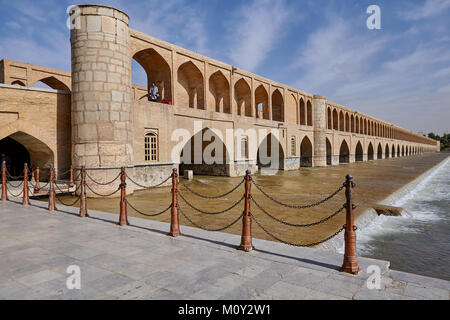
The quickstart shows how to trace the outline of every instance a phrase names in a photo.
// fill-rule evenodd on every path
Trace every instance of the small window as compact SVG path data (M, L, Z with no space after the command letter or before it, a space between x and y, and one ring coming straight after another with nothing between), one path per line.
M296 154L296 139L295 137L291 137L291 156L295 156Z
M241 137L241 157L247 159L248 159L248 141L247 137L243 137L242 139Z
M145 161L157 161L158 157L158 150L157 135L154 133L149 133L145 135Z

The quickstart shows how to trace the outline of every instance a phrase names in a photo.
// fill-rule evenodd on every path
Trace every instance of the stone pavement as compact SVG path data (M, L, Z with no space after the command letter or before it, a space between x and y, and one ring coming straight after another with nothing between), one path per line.
M389 270L389 262L359 257L359 263L363 272L354 276L337 271L342 263L342 255L318 249L292 247L269 241L254 239L255 250L248 253L234 249L240 242L239 236L181 226L182 237L172 238L166 235L169 229L168 224L149 220L130 217L130 223L134 226L120 227L115 224L119 216L107 213L90 211L91 218L80 218L76 216L79 209L58 205L58 212L50 212L46 210L47 203L32 200L32 206L22 207L18 198L12 201L0 202L0 298L7 299L338 299L449 299L450 282L397 271ZM67 290L66 281L69 276L66 269L71 265L78 265L81 271L81 289ZM370 264L379 266L382 274L381 289L368 289L366 280L372 275L365 272Z

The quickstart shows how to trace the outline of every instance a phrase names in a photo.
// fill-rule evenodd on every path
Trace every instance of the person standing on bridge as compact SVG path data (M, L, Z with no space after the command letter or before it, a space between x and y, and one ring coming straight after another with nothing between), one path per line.
M157 101L159 96L159 92L158 88L153 81L152 85L149 90L149 100L153 101Z

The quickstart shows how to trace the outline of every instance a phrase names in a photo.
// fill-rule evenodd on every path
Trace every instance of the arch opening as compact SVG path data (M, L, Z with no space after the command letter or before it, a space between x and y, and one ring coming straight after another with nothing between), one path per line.
M204 88L203 76L201 72L193 62L189 61L183 64L179 67L177 72L178 80L178 85L179 89L177 92L177 104L184 107L198 109L205 109Z
M300 98L299 109L300 107L300 125L306 125L306 111L305 104L303 98Z
M262 118L265 119L270 120L270 114L268 102L268 94L266 90L263 85L260 85L255 91L255 100L256 106L257 106L261 105L261 109L260 111L258 106L258 115L261 111L262 115Z
M332 165L332 147L330 142L328 138L326 138L326 159L327 165Z
M272 97L272 120L277 121L284 121L284 103L283 98L281 92L277 89L273 92Z
M312 144L310 140L307 136L305 136L302 141L300 147L300 166L303 167L312 167Z
M348 145L346 141L344 140L343 140L340 147L339 158L339 163L349 163L350 159L350 153Z
M204 128L204 129L196 133L185 145L181 151L180 156L180 166L179 164L180 175L183 175L185 170L192 170L195 175L225 176L229 176L229 168L228 164L230 158L224 142L214 131L208 128Z
M372 144L370 141L368 148L367 157L368 155L368 160L371 161L369 160L374 160L374 149Z
M280 142L272 133L269 133L264 139L259 146L257 152L257 164L260 169L262 168L267 169L280 170L284 169L284 152Z
M210 95L208 103L210 109L213 105L216 112L231 113L230 102L230 89L228 81L225 77L221 71L217 71L211 75L209 81L209 87Z
M238 115L244 115L248 117L252 117L251 100L251 91L250 87L247 82L243 79L242 78L236 82L234 86L234 97Z
M164 99L171 101L173 100L172 94L171 73L171 69L169 65L163 57L157 52L153 48L150 48L139 51L133 57L133 61L136 61L143 69L146 75L147 81L146 89L147 93L153 82L158 88L160 98L156 101L161 101ZM134 70L132 77L133 82L135 81L139 81L134 74L138 72L138 70Z
M358 140L358 142L355 149L355 161L359 162L363 161L363 149L361 144Z

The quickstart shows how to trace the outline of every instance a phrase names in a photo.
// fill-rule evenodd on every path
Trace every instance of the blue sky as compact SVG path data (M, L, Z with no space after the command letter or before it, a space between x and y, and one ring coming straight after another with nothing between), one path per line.
M119 8L129 14L131 27L156 37L269 78L315 94L323 94L330 100L414 131L427 133L433 131L440 134L450 131L450 0L387 0L383 1L347 0L240 0L151 0L143 1L111 0L94 2ZM0 0L0 58L7 58L66 70L70 70L70 54L69 31L66 27L66 10L69 5L84 3L50 0ZM381 7L381 30L370 30L366 27L367 7L373 3ZM139 66L133 64L133 81L145 84L145 76Z

